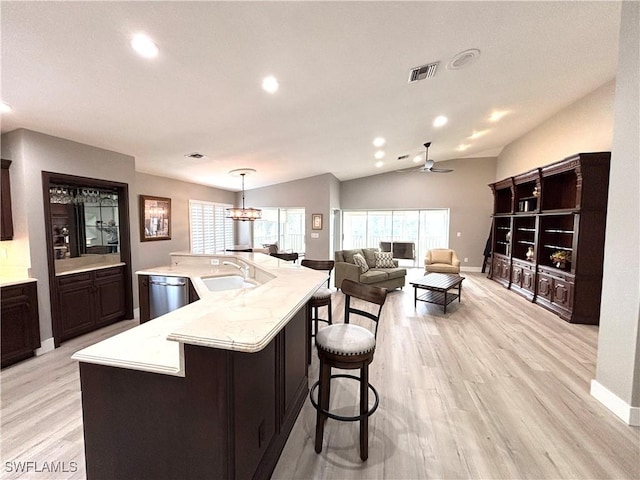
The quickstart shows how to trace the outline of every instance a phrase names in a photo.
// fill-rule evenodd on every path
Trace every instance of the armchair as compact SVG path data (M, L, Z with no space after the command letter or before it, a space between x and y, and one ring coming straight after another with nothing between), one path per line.
M460 272L460 261L455 251L451 249L432 249L427 251L425 258L425 273L444 273L455 274Z

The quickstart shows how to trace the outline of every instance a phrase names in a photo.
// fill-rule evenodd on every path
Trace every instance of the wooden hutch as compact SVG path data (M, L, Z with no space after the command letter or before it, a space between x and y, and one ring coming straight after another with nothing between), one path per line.
M571 323L598 324L599 320L610 159L610 152L577 154L555 163L489 185L494 195L494 208L492 234L492 267L489 277L530 300L553 312Z

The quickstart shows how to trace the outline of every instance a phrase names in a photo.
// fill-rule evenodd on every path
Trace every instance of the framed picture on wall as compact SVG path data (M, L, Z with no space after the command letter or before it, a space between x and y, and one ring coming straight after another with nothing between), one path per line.
M171 199L169 198L141 195L139 196L140 206L140 242L162 240L171 240Z
M315 230L322 230L322 214L312 214L312 229Z

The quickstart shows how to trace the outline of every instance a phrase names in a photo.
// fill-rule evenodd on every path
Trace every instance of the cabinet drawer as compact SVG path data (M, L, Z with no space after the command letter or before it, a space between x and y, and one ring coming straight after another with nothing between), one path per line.
M76 285L80 283L92 283L92 272L85 272L81 273L58 276L57 279L58 285L61 287L72 285Z
M573 274L556 269L552 269L543 266L539 266L539 272L552 277L565 281L573 282L575 278Z
M101 269L95 271L95 275L96 279L104 278L109 277L115 276L119 276L123 274L123 268L120 266L116 266L118 267L113 267L109 268Z

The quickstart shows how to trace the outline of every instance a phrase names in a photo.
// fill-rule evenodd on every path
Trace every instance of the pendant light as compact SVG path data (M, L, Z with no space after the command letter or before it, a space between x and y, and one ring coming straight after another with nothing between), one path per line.
M253 169L243 168L230 171L229 174L236 176L241 176L242 180L242 208L234 207L227 209L227 218L237 221L254 221L261 218L262 213L260 209L250 208L245 208L245 203L244 180L245 176L257 172Z

